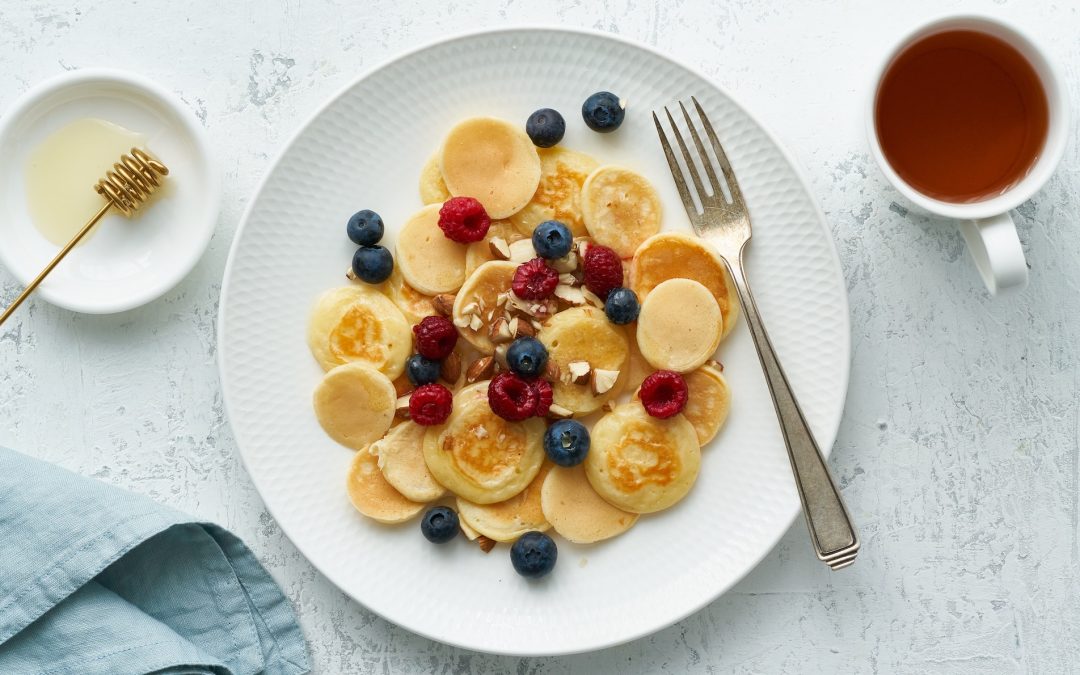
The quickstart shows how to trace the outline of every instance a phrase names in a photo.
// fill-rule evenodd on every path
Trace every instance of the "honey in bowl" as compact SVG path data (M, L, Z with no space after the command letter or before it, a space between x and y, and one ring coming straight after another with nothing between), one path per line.
M1049 120L1047 97L1036 70L1016 48L995 36L973 30L949 30L925 36L905 48L888 66L877 91L874 116L876 131L884 157L903 181L929 197L951 203L970 203L992 198L1005 192L1025 177L1041 155L1047 135Z
M120 156L130 151L132 147L142 147L146 140L145 136L104 120L93 118L77 119L53 133L32 151L27 160L24 173L28 210L34 225L43 236L58 247L66 244L105 202L93 187ZM83 241L93 235L96 226Z

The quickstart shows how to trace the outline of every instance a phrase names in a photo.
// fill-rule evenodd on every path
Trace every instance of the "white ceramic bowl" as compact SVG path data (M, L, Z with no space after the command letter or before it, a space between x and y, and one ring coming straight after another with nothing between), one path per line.
M217 220L220 201L220 177L203 130L193 113L171 93L150 80L122 71L94 69L73 71L36 86L15 103L0 119L0 264L25 285L60 249L39 233L29 217L23 171L29 153L48 136L74 120L91 117L107 120L147 136L147 148L171 169L161 196L130 220L112 211L104 217L92 238L71 252L40 286L36 295L55 305L78 312L100 314L124 311L154 300L176 285L194 266L210 242ZM102 166L102 175L111 165Z

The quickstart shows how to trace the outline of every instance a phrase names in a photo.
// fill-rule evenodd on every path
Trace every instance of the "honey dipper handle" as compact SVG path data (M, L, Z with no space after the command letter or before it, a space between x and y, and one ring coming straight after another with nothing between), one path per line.
M4 323L14 312L32 293L65 256L80 242L106 213L113 204L107 201L101 208L67 244L23 291L7 309L0 316L0 326Z

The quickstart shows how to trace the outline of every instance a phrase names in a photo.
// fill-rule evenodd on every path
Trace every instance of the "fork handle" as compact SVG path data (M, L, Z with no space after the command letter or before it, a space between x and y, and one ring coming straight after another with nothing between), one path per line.
M845 505L784 373L761 319L752 294L743 272L743 247L736 260L727 263L742 303L743 310L768 384L784 438L806 520L818 557L835 569L851 563L858 548L858 536Z

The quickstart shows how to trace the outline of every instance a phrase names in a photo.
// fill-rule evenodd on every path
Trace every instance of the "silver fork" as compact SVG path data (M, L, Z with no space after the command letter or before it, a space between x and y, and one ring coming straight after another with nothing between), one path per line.
M696 234L714 245L727 265L735 284L772 397L783 435L809 530L818 557L835 571L854 563L859 547L858 536L845 505L788 382L764 327L744 273L743 253L751 237L751 220L733 170L710 122L696 98L690 97L721 169L723 181L716 174L696 126L680 100L679 105L705 172L711 194L707 191L691 154L671 114L665 106L664 111L684 160L695 192L702 207L700 213L694 202L690 187L672 149L660 120L653 111L653 118L674 180ZM731 200L726 199L722 189L726 184Z

